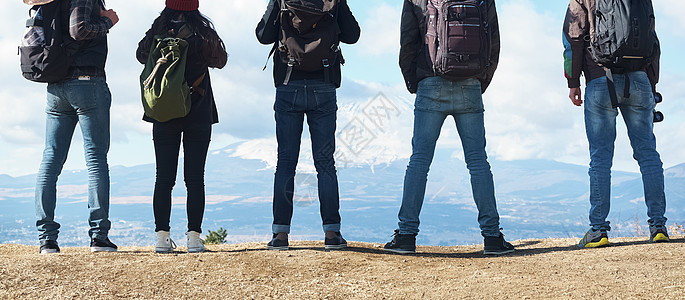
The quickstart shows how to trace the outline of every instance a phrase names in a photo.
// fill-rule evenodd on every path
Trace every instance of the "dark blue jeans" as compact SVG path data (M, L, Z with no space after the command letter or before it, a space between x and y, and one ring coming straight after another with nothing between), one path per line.
M278 159L274 183L273 212L274 220L272 228L273 233L285 232L289 234L293 210L294 181L299 154L304 118L306 114L311 137L313 158L317 173L320 208L324 231L340 231L339 199L338 182L334 159L337 110L336 90L334 85L321 81L305 80L298 80L277 88L275 104L274 105L278 146Z
M45 147L37 181L35 197L36 223L40 240L57 240L60 224L55 221L56 195L57 181L67 157L75 127L78 123L82 131L88 176L89 235L93 238L106 239L111 226L109 218L109 186L110 182L107 155L110 144L110 118L111 94L104 77L92 77L88 80L73 80L61 83L52 83L47 86L46 128Z
M156 179L153 200L153 207L156 227L155 231L169 231L172 202L172 190L175 184L181 140L183 140L184 160L184 178L187 191L186 201L188 224L188 231L202 232L201 227L205 205L205 191L204 178L205 166L211 134L211 124L207 123L203 124L155 123L153 127L153 136L156 160Z

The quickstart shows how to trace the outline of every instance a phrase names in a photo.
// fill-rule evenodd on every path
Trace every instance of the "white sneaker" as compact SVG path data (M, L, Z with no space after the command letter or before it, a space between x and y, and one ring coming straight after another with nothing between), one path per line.
M170 238L170 232L168 231L158 231L157 234L157 243L155 248L155 252L158 253L169 253L173 252L176 247L176 245L174 241Z
M187 240L187 244L188 252L191 253L195 253L204 252L205 250L205 246L203 245L203 241L200 237L200 232L190 231L186 233Z

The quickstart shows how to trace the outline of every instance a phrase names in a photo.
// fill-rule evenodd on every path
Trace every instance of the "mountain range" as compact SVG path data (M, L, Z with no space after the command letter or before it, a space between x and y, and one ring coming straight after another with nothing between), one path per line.
M545 160L494 161L492 165L502 228L507 239L580 237L587 228L587 216L589 208L587 167ZM267 241L270 236L272 187L275 158L275 142L270 140L254 140L237 143L210 153L207 163L206 178L207 203L203 226L205 232L223 227L228 231L227 242ZM397 153L387 153L371 150L367 156L384 153L383 159L358 158L362 163L338 163L341 202L342 232L348 240L380 243L388 241L397 223L397 214L401 199L403 178L408 159ZM429 177L425 202L421 215L421 230L416 243L426 245L462 245L482 242L476 219L477 212L472 198L468 173L459 151L442 147L438 149ZM114 242L124 245L154 245L154 224L151 203L155 172L153 163L131 167L111 167L111 212L112 228L110 236ZM0 174L0 243L37 244L33 200L35 175L15 177ZM57 218L62 225L59 242L63 246L81 246L87 244L87 175L85 170L64 171L59 180ZM647 235L646 214L640 174L627 172L613 172L611 219L613 230L610 234L620 236ZM291 239L322 240L315 178L309 152L303 151L296 179L296 196ZM685 163L665 170L669 222L683 223L685 216ZM172 212L172 238L182 242L187 220L185 216L185 191L180 174L174 192L174 206Z

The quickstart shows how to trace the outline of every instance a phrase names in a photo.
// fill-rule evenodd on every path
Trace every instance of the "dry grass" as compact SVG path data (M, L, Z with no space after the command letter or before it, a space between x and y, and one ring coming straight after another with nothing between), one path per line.
M332 299L355 298L394 299L522 299L559 298L682 299L685 295L685 239L680 237L667 244L650 244L643 238L612 239L612 247L597 249L577 249L575 239L535 240L516 241L517 253L501 257L486 257L481 254L482 245L449 247L419 247L416 255L393 255L383 253L379 244L352 243L346 251L324 251L321 242L294 242L294 250L278 252L266 251L263 243L209 246L210 252L199 254L176 253L165 255L153 254L153 247L123 247L119 253L90 254L87 248L65 248L59 255L38 255L36 246L0 245L0 299L51 298L87 298L110 299L118 298L175 299L184 298L259 299L263 298Z

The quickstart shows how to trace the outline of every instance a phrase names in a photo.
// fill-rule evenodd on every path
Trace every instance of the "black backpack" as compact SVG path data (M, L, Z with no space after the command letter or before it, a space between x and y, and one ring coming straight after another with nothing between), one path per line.
M595 30L590 49L595 61L608 69L607 74L610 95L613 108L619 106L613 79L613 73L626 74L626 81L624 93L624 97L630 97L630 85L627 73L645 69L653 60L657 53L658 41L656 34L653 29L655 18L654 11L651 0L597 0L595 11Z
M25 78L32 81L45 83L58 82L67 76L71 60L70 56L73 52L70 46L75 46L74 42L68 35L68 23L71 0L55 0L53 1L41 1L42 5L34 5L29 12L30 17L26 23L26 32L19 47L21 70Z
M486 1L478 0L429 0L427 4L427 25L426 42L435 74L450 80L456 80L473 77L482 73L491 66L490 58L491 50L491 39L488 22L488 7Z
M280 40L274 47L272 54L277 50L281 60L289 66L284 82L284 86L288 84L293 69L309 72L324 71L325 81L330 82L330 67L338 63L344 63L339 46L339 37L340 31L337 21L338 9L340 0L280 0L281 4L280 21L281 27Z

